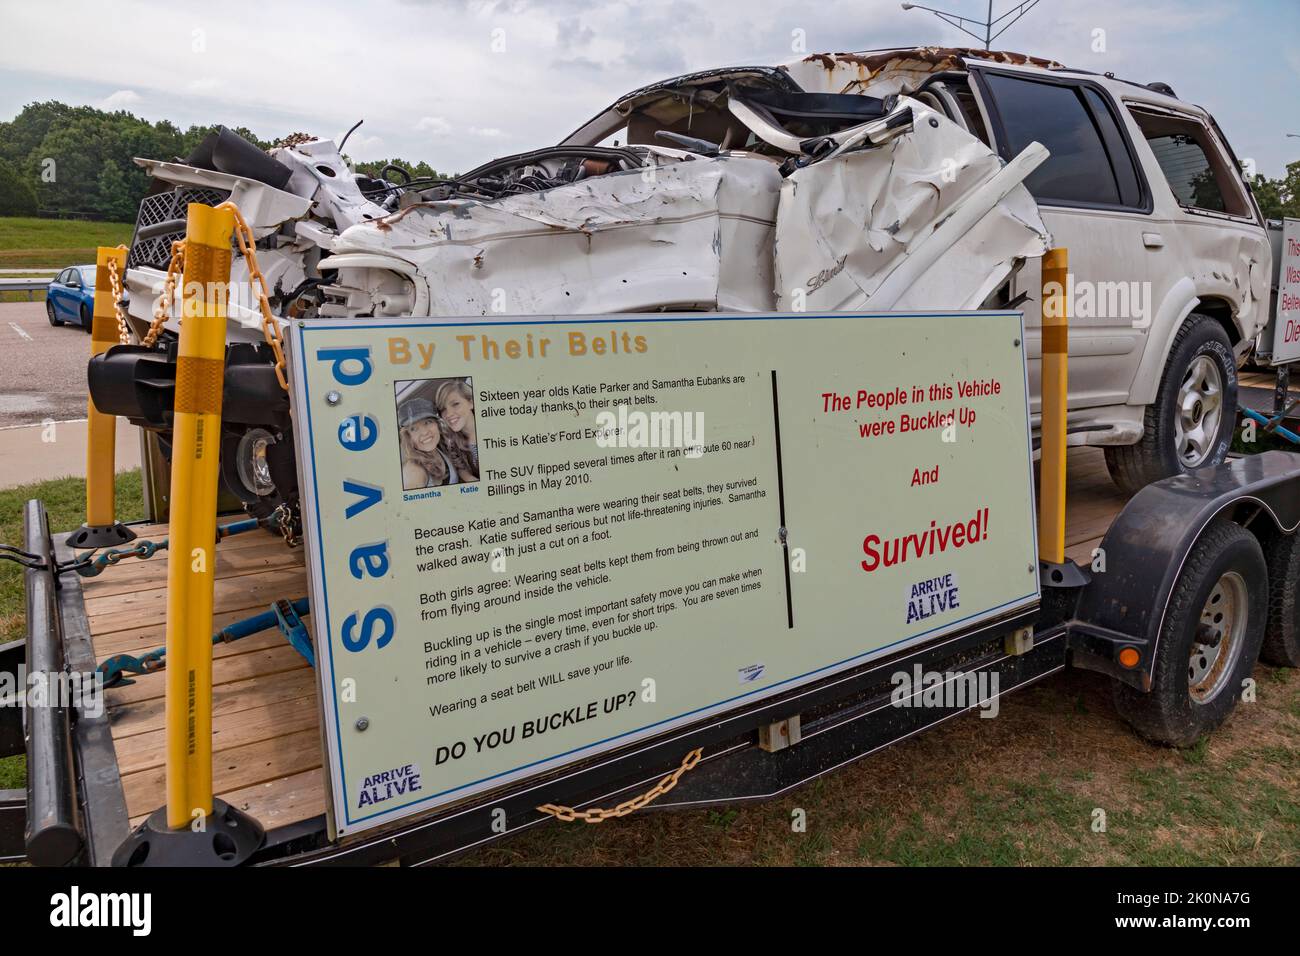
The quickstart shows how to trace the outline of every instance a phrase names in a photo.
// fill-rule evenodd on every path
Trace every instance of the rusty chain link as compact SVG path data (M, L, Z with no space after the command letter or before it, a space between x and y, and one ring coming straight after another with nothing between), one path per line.
M293 507L282 503L277 510L277 527L286 544L290 548L297 547L300 542L294 531L294 522L295 516Z
M644 794L621 803L611 809L596 808L587 810L580 810L570 807L547 804L537 807L537 811L553 816L557 819L566 822L577 820L592 824L599 823L611 818L622 817L643 808L656 799L674 788L685 773L695 767L702 758L702 748L698 748L687 754L679 768L663 778L652 788Z

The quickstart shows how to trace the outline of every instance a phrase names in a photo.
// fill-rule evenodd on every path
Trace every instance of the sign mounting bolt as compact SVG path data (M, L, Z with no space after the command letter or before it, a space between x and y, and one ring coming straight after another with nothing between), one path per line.
M325 399L328 405L334 406L339 404L341 400L341 396L339 392L334 390L331 390L326 394Z
M369 722L368 718L363 716L363 717L358 718L355 724L357 731L364 732L369 726Z

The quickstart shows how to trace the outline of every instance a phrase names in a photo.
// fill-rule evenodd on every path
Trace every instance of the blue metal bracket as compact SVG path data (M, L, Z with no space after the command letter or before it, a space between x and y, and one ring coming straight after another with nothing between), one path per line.
M304 598L292 603L283 599L276 601L272 607L277 620L278 627L292 646L303 656L310 666L315 667L315 655L311 637L301 619L301 615L308 613L308 601Z

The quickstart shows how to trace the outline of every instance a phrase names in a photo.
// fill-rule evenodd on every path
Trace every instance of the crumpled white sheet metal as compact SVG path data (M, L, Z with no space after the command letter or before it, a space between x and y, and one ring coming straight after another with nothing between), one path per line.
M677 161L640 170L595 177L571 185L490 202L458 200L417 205L379 222L358 224L343 233L333 247L336 255L360 252L397 256L415 265L429 286L429 315L580 314L673 308L755 312L772 308L771 238L781 178L773 162L748 156Z
M1052 242L1034 200L1020 183L1048 154L1041 146L1031 147L1007 166L980 141L918 101L900 97L900 105L913 108L914 130L878 148L849 153L798 170L783 182L778 210L775 260L778 309L816 311L950 309L977 309L1025 258L1041 256Z

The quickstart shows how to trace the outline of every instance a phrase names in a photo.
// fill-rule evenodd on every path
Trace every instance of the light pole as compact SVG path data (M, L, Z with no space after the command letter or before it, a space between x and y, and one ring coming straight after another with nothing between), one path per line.
M991 49L991 43L1000 36L1016 22L1038 4L1039 0L1025 0L995 19L993 15L993 0L989 0L987 17L983 22L923 5L906 2L900 4L903 10L919 9L928 11L983 43L986 50ZM983 34L977 33L967 28L966 24L983 28ZM1007 18L1012 18L1004 24Z

